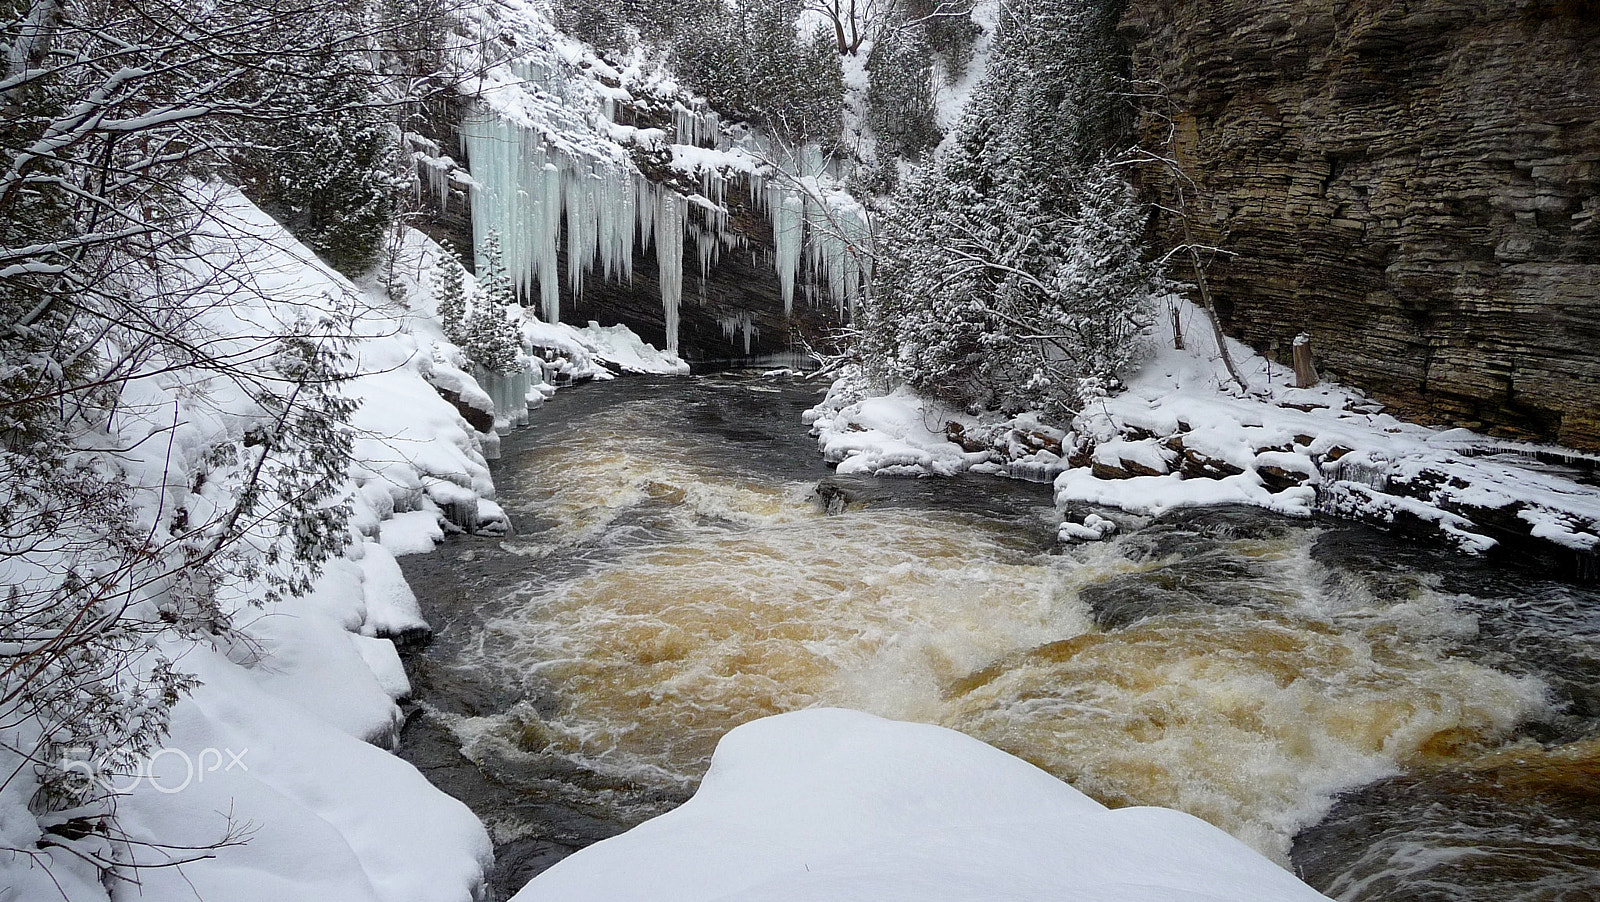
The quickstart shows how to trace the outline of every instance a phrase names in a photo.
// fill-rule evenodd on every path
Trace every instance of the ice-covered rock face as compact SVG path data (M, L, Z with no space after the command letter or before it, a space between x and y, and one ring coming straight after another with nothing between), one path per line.
M761 254L778 282L783 312L731 308L719 297L710 324L754 315L774 338L789 329L773 328L794 315L797 292L819 304L824 290L841 320L858 300L865 276L867 225L864 209L838 187L835 174L817 149L781 150L747 128L726 127L715 113L639 58L619 70L555 30L534 11L520 10L504 25L534 38L518 45L537 47L473 84L479 103L461 125L461 138L472 168L472 230L480 237L493 230L500 234L506 268L523 296L537 299L542 318L553 323L562 319L563 276L568 299L583 305L586 279L633 284L635 255L654 248L665 348L677 352L685 284L685 242L692 237L699 277L696 300L704 307L713 269L734 250ZM771 220L771 238L751 231L751 217ZM752 332L726 335L732 357ZM730 213L730 199L746 216Z
M1325 898L1218 828L1185 814L1157 807L1110 810L1032 765L955 731L838 709L814 709L757 720L725 735L693 800L618 837L584 849L528 883L513 902L605 900L815 900L872 899L881 902L991 902L1002 899L1100 900L1229 900L1233 902L1314 902Z

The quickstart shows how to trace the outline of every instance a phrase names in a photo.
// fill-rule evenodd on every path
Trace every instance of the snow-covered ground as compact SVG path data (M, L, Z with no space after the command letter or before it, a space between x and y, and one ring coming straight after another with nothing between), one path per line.
M726 733L695 796L682 806L619 836L582 850L531 881L513 902L613 902L617 900L783 902L870 899L880 902L995 902L1001 900L1216 902L1310 902L1326 898L1220 829L1175 810L1145 807L1110 810L1040 769L961 733L930 725L897 722L842 709L813 709L756 720Z
M112 898L239 900L468 900L476 897L492 854L484 828L464 805L433 788L412 766L378 747L394 744L402 718L396 701L410 692L392 637L427 629L396 562L385 521L440 529L446 504L493 494L477 435L428 382L430 373L452 368L434 354L438 328L377 288L362 290L332 271L230 187L203 185L210 212L194 236L201 255L234 279L199 304L196 322L217 357L259 358L263 340L290 323L354 304L361 308L345 392L363 402L352 422L357 434L347 489L353 508L351 543L303 597L263 601L263 585L240 581L219 589L219 604L236 632L210 635L159 634L158 649L201 683L173 709L170 734L139 775L114 777L119 821L131 842L96 852L140 866L122 873L138 883L100 882L98 872L60 845L34 853L41 826L27 807L33 784L24 777L8 781L0 804L1 881L7 898L94 900ZM210 474L207 451L249 429L261 412L226 373L180 368L128 381L113 433L105 436L140 503L152 508L152 546L167 540L165 510L189 510L196 524L229 502L227 485ZM156 610L166 602L158 595L137 602Z
M1179 507L1240 503L1301 517L1320 511L1381 523L1431 529L1469 553L1483 552L1504 541L1533 540L1581 556L1600 549L1600 490L1514 458L1562 456L1592 464L1600 459L1575 452L1503 442L1462 429L1431 428L1398 420L1356 390L1329 381L1311 389L1293 388L1293 373L1230 340L1230 349L1251 390L1244 393L1230 382L1200 312L1186 305L1181 310L1185 350L1175 350L1170 320L1149 337L1148 356L1121 392L1088 405L1067 430L1053 429L1025 416L1009 419L971 415L919 398L905 389L873 396L859 377L841 379L808 417L825 457L844 473L947 476L970 470L1054 481L1057 502L1070 510L1087 503L1148 516ZM1091 524L1070 515L1061 536L1070 540L1103 537L1114 525L1095 513Z
M114 846L88 837L96 855L134 862L137 885L110 883L109 898L246 900L316 899L331 902L444 902L479 898L492 855L486 830L466 807L433 787L411 765L390 754L403 718L397 702L411 691L393 640L429 630L394 556L430 550L447 529L505 529L483 453L486 440L440 392L452 392L464 408L486 410L492 403L434 317L431 269L439 248L416 232L406 232L384 282L357 286L331 270L230 186L197 186L209 211L194 237L202 258L231 279L200 300L195 323L217 357L261 360L283 327L343 308L356 313L344 394L359 400L348 480L351 542L303 596L264 601L264 585L238 581L219 590L222 611L237 631L215 635L160 634L158 649L200 684L173 709L170 734L140 774L114 777L119 821L131 842ZM228 485L209 470L208 449L245 434L262 412L227 374L175 367L127 382L112 434L103 436L151 517L152 543L165 542L170 510L184 509L197 524L231 503ZM35 786L24 764L0 794L0 885L4 899L87 901L109 897L96 869L73 855L59 835L53 848L36 851L42 828L79 814L54 813L43 826L27 808ZM534 372L609 379L611 369L684 373L682 361L652 350L625 328L548 326L527 315L523 329L542 358ZM524 402L538 403L551 388L537 375ZM168 602L158 593L140 603L155 611Z

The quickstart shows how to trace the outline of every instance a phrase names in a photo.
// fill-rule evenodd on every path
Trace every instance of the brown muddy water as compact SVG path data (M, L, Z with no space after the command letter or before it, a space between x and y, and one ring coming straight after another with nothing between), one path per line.
M495 890L504 897L564 855L671 808L691 795L719 736L751 718L827 704L955 728L1032 761L1109 805L1152 804L1181 808L1221 826L1338 900L1554 902L1600 899L1600 591L1427 548L1346 523L1289 520L1249 509L1191 510L1148 521L1119 515L1125 532L1104 544L1058 547L1048 487L995 479L877 480L833 477L798 418L818 397L815 384L734 373L677 380L630 379L566 389L506 441L494 478L517 532L508 538L453 537L432 554L401 559L438 637L409 660L417 697L401 752L485 819L498 846Z

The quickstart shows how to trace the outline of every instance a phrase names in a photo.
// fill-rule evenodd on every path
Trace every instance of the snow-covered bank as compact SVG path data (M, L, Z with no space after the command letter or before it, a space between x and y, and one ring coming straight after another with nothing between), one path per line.
M993 902L1000 899L1105 900L1212 900L1282 902L1326 899L1226 833L1189 815L1162 808L1107 809L1043 771L963 734L935 726L897 722L842 709L814 709L757 720L726 734L696 795L682 806L620 836L580 851L530 882L514 902L605 900L827 900L850 899Z
M175 567L186 530L205 526L236 503L237 475L217 449L228 449L273 421L242 375L273 364L286 328L354 309L356 332L340 392L363 402L350 421L355 435L344 494L350 507L348 543L302 596L269 593L260 573L209 586L223 630L152 632L151 646L199 684L172 709L169 734L134 774L106 772L98 778L113 795L119 833L61 827L95 812L69 810L36 817L28 807L36 785L24 763L0 796L0 881L24 899L197 898L212 902L298 898L381 902L476 899L492 854L482 826L465 806L434 789L413 767L377 747L394 743L402 718L396 701L411 692L392 638L428 630L384 537L384 526L398 516L442 526L446 509L470 501L466 528L481 527L498 515L478 436L427 380L450 365L435 356L436 329L379 288L359 289L330 269L230 186L195 186L207 211L192 238L198 261L231 277L202 288L185 327L215 360L233 360L235 370L183 366L181 361L155 360L123 385L113 431L102 437L148 527L148 547L175 559L154 566ZM158 624L194 590L181 580L152 580L129 604ZM85 748L83 769L100 767L96 749ZM98 863L117 863L114 877L104 876ZM250 532L245 542L264 544L266 535Z
M1247 394L1232 386L1196 310L1183 308L1185 350L1175 350L1170 323L1151 336L1147 358L1122 391L1088 405L1066 430L1052 429L1032 419L973 416L900 391L873 397L860 379L842 379L808 417L824 454L841 472L945 476L972 470L1054 482L1057 501L1070 512L1061 537L1075 541L1107 535L1115 524L1078 508L1086 503L1151 516L1178 507L1243 503L1298 517L1320 512L1436 534L1473 554L1509 543L1548 550L1592 567L1600 539L1600 489L1579 482L1564 468L1541 465L1538 460L1566 459L1592 469L1599 459L1573 452L1499 441L1461 429L1437 429L1400 421L1357 391L1329 381L1312 389L1293 388L1293 373L1230 341L1231 352L1252 388Z
M240 569L230 580L195 587L165 576L131 596L129 615L152 623L149 645L199 683L171 710L170 733L133 774L110 768L96 778L113 794L116 824L109 828L98 810L74 809L36 816L29 806L39 784L27 762L1 751L9 778L0 793L0 885L27 900L125 898L239 900L317 899L332 902L445 902L480 898L493 851L483 826L465 806L436 789L409 764L389 753L404 719L396 702L411 693L394 641L430 631L394 556L428 550L448 530L498 531L506 526L482 452L494 437L471 428L461 411L489 413L492 402L434 316L431 269L440 249L415 232L405 232L389 269L360 287L336 273L230 186L194 186L207 213L196 225L192 244L203 269L229 275L199 289L186 334L233 370L156 358L122 385L113 430L97 439L127 483L151 552L172 557L151 565L176 571L187 534L210 526L238 502L239 467L219 450L258 446L281 426L250 379L273 385L286 331L347 316L352 332L336 393L361 402L350 417L351 455L335 497L349 506L347 525L307 593L271 593L263 572ZM682 362L654 351L625 329L551 327L526 318L531 387L520 402L537 404L551 389L545 377L610 378L610 368L682 373ZM162 628L195 591L214 593L216 630ZM15 587L36 568L63 568L73 562L39 552L6 558L0 579ZM98 769L111 749L84 747L82 770ZM250 554L271 545L259 524L243 540ZM266 467L284 467L265 449Z

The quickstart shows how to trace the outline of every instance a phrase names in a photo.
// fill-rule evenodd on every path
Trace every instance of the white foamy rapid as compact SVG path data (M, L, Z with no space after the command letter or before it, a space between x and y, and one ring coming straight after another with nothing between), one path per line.
M463 738L561 762L613 779L683 792L699 778L718 738L735 726L766 715L826 704L952 727L1033 762L1106 804L1161 804L1197 814L1284 863L1292 835L1325 814L1333 794L1420 763L1446 762L1490 748L1545 705L1543 686L1448 655L1446 642L1476 627L1444 597L1417 583L1396 599L1336 589L1307 557L1310 531L1232 542L1230 553L1255 567L1249 605L1227 605L1228 582L1196 587L1219 602L1158 614L1119 629L1099 631L1081 591L1114 577L1159 567L1164 561L1133 562L1112 543L1044 556L1019 527L972 516L885 507L828 514L805 500L809 485L765 485L704 463L717 458L681 436L655 438L645 409L621 405L586 421L580 442L556 440L531 451L516 475L527 512L564 524L532 543L591 543L633 529L627 550L611 549L560 578L529 580L508 611L482 629L470 666L498 670L546 699L495 717L460 721Z

